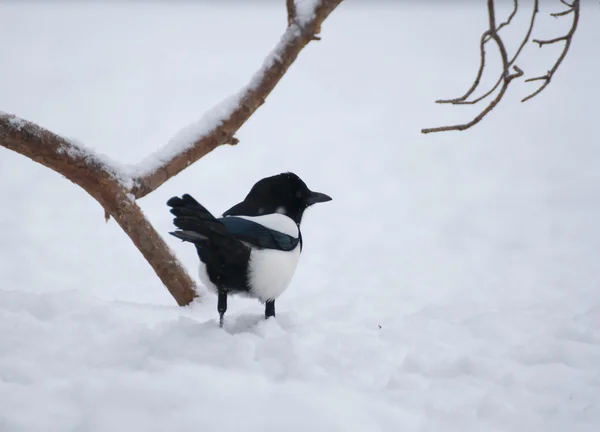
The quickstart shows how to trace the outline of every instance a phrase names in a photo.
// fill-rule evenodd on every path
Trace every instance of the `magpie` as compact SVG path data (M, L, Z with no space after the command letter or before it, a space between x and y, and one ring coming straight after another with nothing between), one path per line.
M168 233L184 241L194 244L200 260L199 275L201 282L218 296L217 305L220 327L222 327L227 306L228 295L242 295L257 299L265 305L265 318L275 317L275 301L287 288L295 271L303 245L300 225L305 210L314 204L333 200L328 195L310 190L305 183L294 173L286 172L262 179L255 183L243 201L235 205L223 213L222 217L216 218L189 194L171 198L166 202L175 217L173 221L178 230Z

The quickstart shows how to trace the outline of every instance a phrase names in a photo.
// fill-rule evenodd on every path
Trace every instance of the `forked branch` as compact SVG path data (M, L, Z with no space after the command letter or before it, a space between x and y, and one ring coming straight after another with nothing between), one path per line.
M509 60L505 62L506 47L498 33L501 28L509 26L518 9L518 0L514 0L513 10L506 21L496 27L494 1L488 0L487 4L490 27L483 33L480 43L480 65L474 81L470 88L463 96L453 99L437 100L435 103L459 105L476 104L488 98L501 87L494 99L470 122L457 125L422 129L422 133L426 133L456 130L465 130L480 122L502 99L511 81L523 75L523 71L516 66L516 62L530 38L535 24L535 19L539 9L539 0L534 0L533 10L530 17L528 29L517 50ZM565 41L565 46L555 65L545 75L527 79L525 82L529 82L541 80L545 82L533 93L522 100L524 102L539 94L549 83L568 52L572 38L576 30L579 17L579 6L580 0L574 0L572 4L562 0L560 1L570 8L562 12L550 14L556 18L574 13L573 25L567 35L562 36L547 40L534 39L533 42L541 46ZM489 40L494 40L499 49L502 59L502 66L500 76L493 86L480 96L473 99L468 100L480 86L486 63L486 53L485 46Z
M148 165L142 163L128 172L124 172L92 152L32 123L0 111L0 145L23 155L61 174L81 187L100 203L104 209L106 217L112 216L142 253L179 305L189 304L196 297L195 284L163 240L146 218L135 201L146 195L220 145L238 143L234 134L263 103L305 46L316 37L324 20L343 0L307 0L311 9L303 9L302 20L298 17L295 3L287 0L288 14L288 26L281 39L247 86L227 101L226 109L221 105L217 115L210 113L199 124L192 127L192 139L183 140L177 139L158 152L153 159L161 162Z
M578 25L580 14L580 0L573 0L573 5L561 0L563 4L567 5L569 9L568 9L563 12L551 15L556 17L563 16L573 13L573 21L571 27L566 35L548 40L534 40L533 42L537 43L540 48L546 45L564 41L565 43L562 52L551 69L544 75L526 79L525 82L531 82L541 80L545 81L538 89L526 97L522 99L522 102L526 102L541 93L550 83L555 73L558 69L566 56L572 43L572 39L576 31Z
M498 82L491 91L488 91L487 95L491 94L498 85L502 83L500 90L494 99L472 120L466 123L449 126L445 126L433 128L424 128L421 132L425 134L435 132L454 131L452 130L461 131L468 129L481 121L487 114L493 110L503 97L511 82L515 79L523 75L523 71L517 66L513 64L518 54L509 61L505 45L497 31L504 26L496 27L495 9L494 0L487 0L489 28L482 36L480 46L481 52L481 56L480 67L475 82L469 90L463 97L451 100L443 101L436 101L440 103L462 104L474 92L479 85L485 66L485 44L488 40L492 40L496 43L501 57L502 65L502 74ZM509 23L518 8L518 1L515 0L513 12L504 24ZM534 18L537 11L533 11L532 22ZM514 71L510 73L511 65ZM536 1L536 10L537 8L537 0Z
M74 183L80 186L101 204L107 214L113 217L130 238L152 267L157 275L173 296L179 305L189 304L196 297L195 284L169 249L161 237L151 225L129 192L127 186L129 179L109 163L93 153L35 124L5 113L0 113L0 145L23 155L61 174Z

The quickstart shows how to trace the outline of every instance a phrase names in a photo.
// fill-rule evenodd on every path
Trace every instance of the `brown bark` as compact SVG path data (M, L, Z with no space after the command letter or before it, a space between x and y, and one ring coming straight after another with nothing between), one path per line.
M119 180L118 173L112 172L110 167L93 155L49 131L42 128L37 125L6 114L0 114L0 144L33 160L61 174L81 187L100 203L108 214L113 217L130 238L152 267L157 275L169 290L179 305L186 305L193 301L195 294L195 283L188 275L161 237L148 221L125 187Z
M0 112L0 145L23 155L61 174L81 187L100 203L105 211L105 217L112 216L130 238L152 267L179 305L187 305L196 297L195 284L163 240L146 218L135 200L146 195L220 145L237 142L233 135L265 101L267 97L295 60L302 49L312 40L316 39L322 23L343 0L321 0L317 6L313 17L301 24L297 22L294 2L287 1L289 21L288 27L277 46L248 86L241 91L238 104L220 124L206 135L199 137L185 150L179 152L154 170L132 179L85 149L37 125L14 116Z

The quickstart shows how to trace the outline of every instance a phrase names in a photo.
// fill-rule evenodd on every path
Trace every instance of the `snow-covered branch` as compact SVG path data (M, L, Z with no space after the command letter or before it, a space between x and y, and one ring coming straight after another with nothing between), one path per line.
M156 189L169 179L219 146L228 143L237 144L234 134L265 101L268 96L295 60L302 49L318 35L322 23L333 10L340 4L343 0L305 0L293 4L292 15L287 14L293 18L278 43L246 86L234 95L229 97L207 113L200 121L184 129L162 149L142 162L137 168L132 192L136 198L141 198Z
M23 155L61 174L74 183L80 186L101 204L107 214L111 215L130 238L180 305L189 304L195 297L195 283L187 274L179 262L146 218L130 193L131 179L119 167L102 156L67 140L35 124L5 113L0 113L0 145Z

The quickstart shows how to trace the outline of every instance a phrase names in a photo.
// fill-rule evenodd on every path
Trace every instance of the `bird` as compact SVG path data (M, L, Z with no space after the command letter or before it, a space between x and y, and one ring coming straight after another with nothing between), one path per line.
M203 285L217 295L217 310L219 314L219 326L223 328L228 296L239 295L257 299L265 305L265 320L275 316L275 301L287 288L295 272L303 246L303 240L300 227L305 210L315 204L333 200L329 195L311 190L299 176L291 172L284 172L256 181L244 199L224 212L221 217L215 217L202 205L190 195L174 196L166 202L174 216L173 223L178 230L168 233L182 241L194 244L200 260L198 274Z

